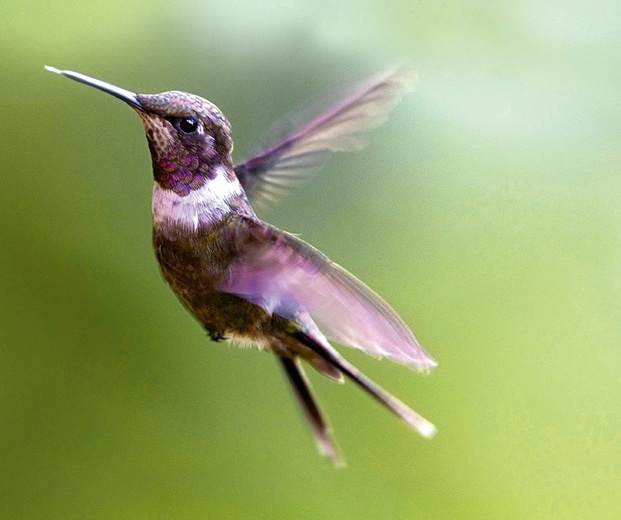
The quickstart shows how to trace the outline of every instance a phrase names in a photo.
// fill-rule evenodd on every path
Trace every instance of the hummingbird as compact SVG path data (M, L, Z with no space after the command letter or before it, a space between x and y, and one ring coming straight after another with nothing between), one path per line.
M303 368L303 362L334 381L351 380L424 437L434 436L435 426L363 374L331 345L328 339L376 357L383 357L425 373L437 365L391 306L357 278L304 241L261 220L253 207L271 204L310 178L335 151L357 150L363 145L357 133L382 124L388 112L411 86L411 76L401 70L391 71L371 80L300 124L289 124L290 130L270 140L251 156L234 165L232 157L233 142L230 123L214 104L199 96L177 90L155 94L139 94L79 73L45 66L46 69L105 92L121 100L136 111L144 126L152 160L154 181L152 197L153 245L161 273L180 301L214 341L255 347L276 355L314 436L319 452L338 465L343 460Z

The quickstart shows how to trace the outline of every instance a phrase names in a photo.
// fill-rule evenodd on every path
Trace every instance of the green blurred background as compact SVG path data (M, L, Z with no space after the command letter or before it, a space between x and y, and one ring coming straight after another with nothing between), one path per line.
M8 519L209 518L241 519L602 518L621 518L621 366L620 285L621 4L607 1L417 2L409 0L189 1L38 1L1 5L2 183L0 190L0 517ZM265 215L270 222L302 236L365 281L396 307L440 365L429 378L349 349L341 349L357 366L439 426L432 442L419 438L350 384L340 386L310 374L349 464L337 471L319 457L274 359L265 354L212 344L160 279L150 245L150 159L139 118L118 100L44 71L43 64L80 71L137 91L188 90L213 100L232 121L238 159L273 123L300 104L346 81L376 73L402 60L416 68L421 80L361 153L335 156L317 179Z

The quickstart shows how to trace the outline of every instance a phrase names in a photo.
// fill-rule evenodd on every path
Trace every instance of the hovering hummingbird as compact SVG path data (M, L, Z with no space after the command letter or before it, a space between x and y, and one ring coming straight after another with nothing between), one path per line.
M357 133L380 124L411 83L407 75L397 71L376 78L315 117L295 127L288 135L280 136L251 157L234 166L231 155L233 144L230 124L216 105L198 96L176 90L157 94L138 94L78 73L50 67L46 69L109 93L130 105L143 121L151 154L154 178L152 205L154 247L161 273L185 307L205 329L212 340L255 346L276 355L312 430L319 452L338 463L341 459L327 423L316 402L300 361L306 362L322 374L339 382L348 377L426 438L434 435L436 427L361 373L332 347L326 337L378 357L385 357L426 373L437 364L421 346L405 323L387 303L356 278L306 242L259 219L250 203L270 204L313 174L334 151L354 150L362 146Z

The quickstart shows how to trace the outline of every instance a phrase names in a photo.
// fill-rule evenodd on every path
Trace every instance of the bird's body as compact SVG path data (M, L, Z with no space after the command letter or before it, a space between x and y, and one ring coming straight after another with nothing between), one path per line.
M174 91L152 95L136 94L73 72L52 70L120 97L137 111L145 126L153 163L154 183L152 206L153 222L153 244L162 275L189 312L196 318L213 340L252 345L277 355L311 426L321 452L335 460L339 459L326 423L312 395L299 360L303 360L328 377L339 381L348 376L424 436L431 436L435 429L431 424L365 377L331 346L322 330L331 338L374 355L383 356L424 371L436 365L432 358L422 349L407 326L383 300L346 271L300 239L259 220L248 197L269 202L315 169L331 151L356 148L355 132L378 123L383 111L394 103L401 80L398 75L387 76L343 102L241 164L234 166L231 156L230 124L215 105L195 95Z

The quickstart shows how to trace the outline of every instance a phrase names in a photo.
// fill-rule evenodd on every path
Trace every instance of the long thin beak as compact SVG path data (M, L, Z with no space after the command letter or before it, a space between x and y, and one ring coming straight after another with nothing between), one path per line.
M142 106L138 100L136 93L127 90L105 82L76 72L65 70L60 70L56 68L45 65L45 69L52 72L63 75L75 81L89 85L114 96L121 100L138 109L143 110Z

